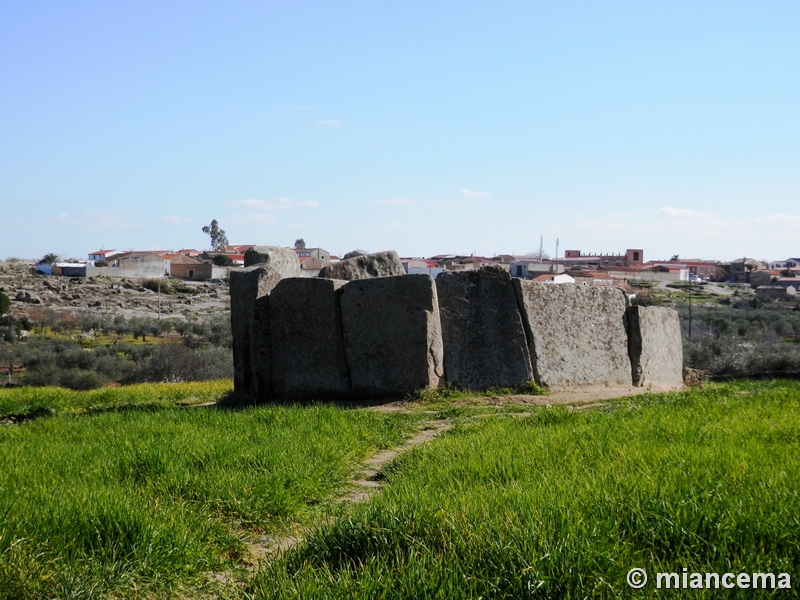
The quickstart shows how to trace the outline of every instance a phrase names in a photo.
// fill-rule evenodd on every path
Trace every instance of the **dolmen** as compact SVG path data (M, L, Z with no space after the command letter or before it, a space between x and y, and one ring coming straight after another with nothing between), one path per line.
M448 385L458 389L480 391L495 388L516 388L533 381L552 390L598 384L674 388L682 386L682 352L680 324L674 309L631 306L626 295L619 289L536 283L511 277L509 271L499 266L441 273L435 281L427 274L406 274L395 251L356 256L323 268L317 278L302 277L294 250L260 245L247 251L244 268L230 271L235 392L263 401L288 401L402 398L423 389Z

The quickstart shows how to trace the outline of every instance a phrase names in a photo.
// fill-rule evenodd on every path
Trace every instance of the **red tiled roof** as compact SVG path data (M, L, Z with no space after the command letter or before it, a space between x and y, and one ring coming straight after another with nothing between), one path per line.
M192 257L188 256L184 254L173 253L171 254L167 254L163 256L164 259L169 260L171 264L200 264L200 261Z
M247 250L256 246L257 245L244 244L246 245L229 245L224 247L221 251L227 254L227 253L234 252L243 254Z

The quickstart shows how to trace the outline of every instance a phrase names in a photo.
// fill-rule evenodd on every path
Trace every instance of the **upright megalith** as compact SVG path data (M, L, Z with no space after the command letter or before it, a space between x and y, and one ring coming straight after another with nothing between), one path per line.
M495 387L511 387L523 384L533 378L529 351L521 317L510 274L506 269L495 265L473 270L451 272L445 271L437 277L436 282L442 325L445 370L447 382L460 389L483 390Z
M405 275L405 271L396 252L391 250L377 253L367 254L339 261L321 269L318 277L351 281L372 278Z
M550 284L527 281L514 278L514 286L521 310L535 376L538 383L553 388L601 384L631 385L631 365L629 357L625 321L627 299L623 291L617 288L584 287L571 284Z
M268 295L281 279L299 275L299 263L295 254L291 249L266 247L258 247L259 251L250 255L250 261L257 259L262 261L253 266L230 270L229 281L231 304L231 324L233 343L234 377L234 388L237 393L250 395L260 399L268 399L271 393L271 358L269 334Z
M632 367L632 377L634 385L673 388L683 386L683 358L680 322L677 310L661 307L631 306L628 310L629 355Z
M427 273L352 281L343 286L341 293L341 307L346 361L349 369L353 395L357 397L401 397L416 390L438 386L444 374L443 370L441 329L436 290L433 280Z
M272 386L275 397L284 400L294 400L340 398L348 396L350 392L350 379L345 359L340 302L341 287L347 282L337 280L313 278L291 278L280 281L269 296L270 337L272 360Z

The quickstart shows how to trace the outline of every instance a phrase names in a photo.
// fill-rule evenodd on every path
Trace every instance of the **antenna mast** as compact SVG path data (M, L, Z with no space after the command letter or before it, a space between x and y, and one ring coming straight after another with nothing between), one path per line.
M539 256L539 262L542 262L543 248L543 236L540 235L540 239Z

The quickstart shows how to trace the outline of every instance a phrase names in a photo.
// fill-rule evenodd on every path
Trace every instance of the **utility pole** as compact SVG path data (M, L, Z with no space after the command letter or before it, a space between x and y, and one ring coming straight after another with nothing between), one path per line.
M690 278L689 285L689 320L688 331L689 339L692 340L692 283Z
M559 257L559 238L557 238L556 241L556 254L555 258L558 259Z
M540 238L539 257L539 262L542 262L543 246L543 235L542 237L540 233Z

